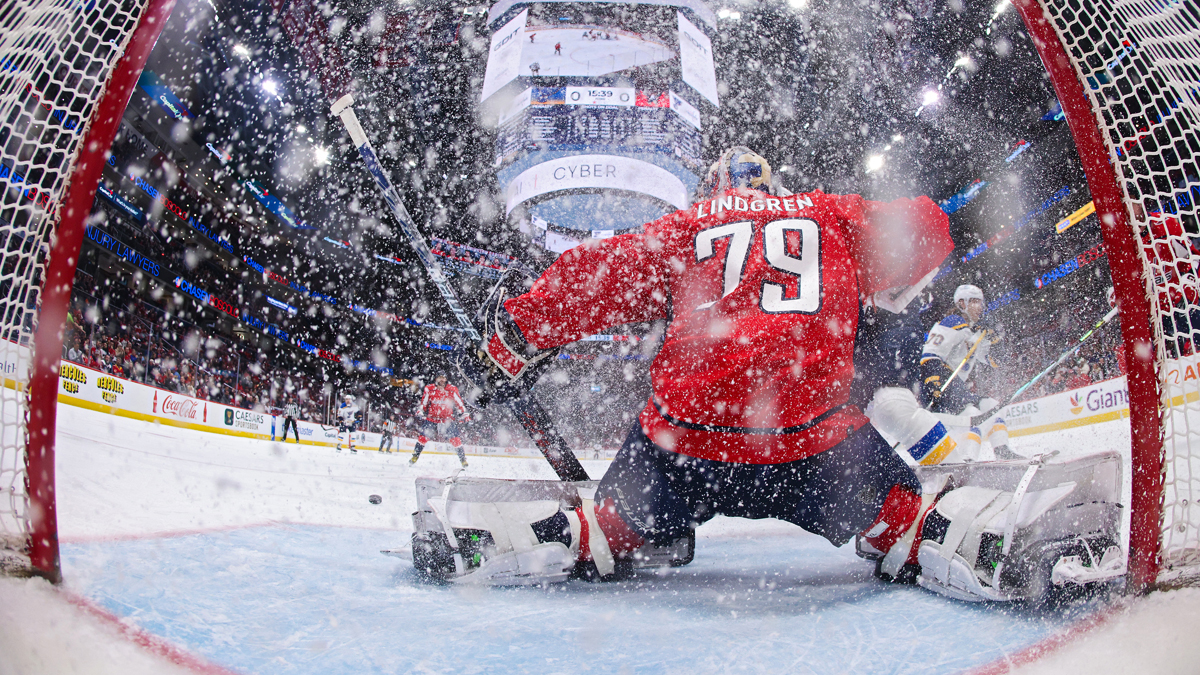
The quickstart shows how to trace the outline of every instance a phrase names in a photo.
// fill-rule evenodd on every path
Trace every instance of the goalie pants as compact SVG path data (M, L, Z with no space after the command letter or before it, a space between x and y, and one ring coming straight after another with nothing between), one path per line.
M751 518L775 518L791 522L840 546L875 523L894 488L919 496L922 489L916 475L869 423L825 452L792 462L766 465L731 463L695 458L662 449L649 441L638 424L631 432L598 487L596 503L611 499L620 518L638 535L658 545L668 545L716 515Z

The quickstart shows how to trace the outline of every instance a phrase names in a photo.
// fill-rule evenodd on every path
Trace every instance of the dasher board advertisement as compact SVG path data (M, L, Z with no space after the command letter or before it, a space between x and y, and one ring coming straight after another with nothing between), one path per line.
M719 105L711 39L685 17L682 12L677 12L682 80L715 105Z
M268 441L282 441L284 417L270 412L250 410L184 395L108 374L64 360L60 365L58 399L60 403L143 421L197 431ZM299 420L297 424L300 444L334 446L339 442L337 427ZM463 444L465 454L534 458L543 456L535 447L491 446ZM29 349L0 340L0 369L10 376L17 374L20 363L28 364ZM356 431L350 439L358 450L378 450L382 437L380 433ZM393 440L395 452L411 453L416 443L414 438L398 435ZM434 454L454 454L450 443L429 442L424 452ZM615 450L605 450L599 458L610 459L615 455ZM295 442L295 436L290 433L288 442ZM9 382L8 386L16 388L16 382Z
M524 10L493 34L486 67L481 99L485 101L493 94L515 79L520 74L523 36L523 30L527 22L528 10Z

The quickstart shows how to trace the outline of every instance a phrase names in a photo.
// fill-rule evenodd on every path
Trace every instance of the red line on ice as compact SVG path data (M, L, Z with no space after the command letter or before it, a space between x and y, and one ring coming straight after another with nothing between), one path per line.
M1106 624L1129 608L1125 602L1117 602L1085 619L1076 622L1065 629L1013 654L1005 656L989 664L962 673L962 675L1002 675L1010 672L1015 668L1035 662L1055 652L1080 638L1084 635Z
M202 658L189 653L137 627L124 622L121 618L95 604L88 599L65 590L60 589L67 600L87 613L114 627L123 637L148 651L184 668L206 675L242 675L235 671L210 663Z

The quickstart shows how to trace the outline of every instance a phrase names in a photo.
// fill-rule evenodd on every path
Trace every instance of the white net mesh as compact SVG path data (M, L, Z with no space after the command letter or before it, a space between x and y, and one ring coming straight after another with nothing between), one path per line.
M30 380L32 340L37 324L44 271L60 216L59 211L71 171L81 151L83 139L101 94L143 11L146 1L65 0L20 1L0 3L0 244L0 355L4 386L0 388L0 548L0 565L20 566L28 543L30 503L26 493L27 387Z
M1200 117L1200 14L1194 4L1153 0L1052 0L1041 4L1052 21L1090 100L1114 166L1149 280L1159 377L1162 386L1163 480L1159 581L1167 581L1200 574L1200 465L1200 288L1196 273L1200 258L1200 229L1195 202L1200 198L1200 174L1194 157L1200 148L1196 127Z

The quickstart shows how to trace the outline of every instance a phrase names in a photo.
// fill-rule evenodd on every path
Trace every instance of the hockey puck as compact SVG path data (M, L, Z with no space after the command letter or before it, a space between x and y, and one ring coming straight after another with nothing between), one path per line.
M368 501L372 504L380 504L382 501L382 497L379 495L373 494L368 497Z

